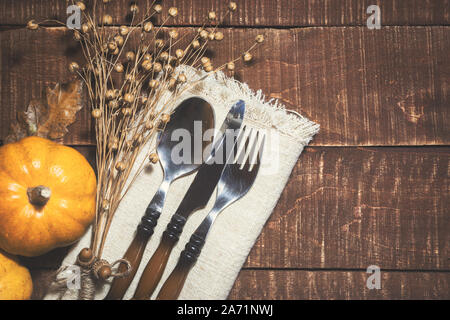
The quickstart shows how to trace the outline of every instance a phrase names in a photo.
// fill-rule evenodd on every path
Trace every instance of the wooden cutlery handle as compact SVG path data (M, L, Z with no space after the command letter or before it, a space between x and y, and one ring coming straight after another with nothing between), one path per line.
M141 277L137 288L132 299L143 300L149 299L151 295L154 291L161 278L165 268L174 244L168 242L163 239L157 249L148 263Z
M134 299L142 300L149 299L157 286L163 274L172 250L179 239L179 235L180 235L186 222L185 218L177 214L175 214L168 225L166 231L163 233L161 241L157 249L148 263L141 277L137 288L133 298Z
M162 287L157 297L157 300L173 300L177 299L184 285L184 283L191 268L195 263L197 259L200 254L202 249L205 242L204 238L194 233L191 237L189 242L186 245L180 256L180 258L175 268L171 274Z
M123 258L129 261L132 268L130 273L128 276L121 278L115 278L112 283L111 287L105 299L106 300L122 300L129 286L133 280L139 267L147 243L154 231L154 228L160 215L160 212L148 208L141 221L141 224L138 226L136 235L126 252ZM124 268L124 265L119 266L119 272L121 267Z

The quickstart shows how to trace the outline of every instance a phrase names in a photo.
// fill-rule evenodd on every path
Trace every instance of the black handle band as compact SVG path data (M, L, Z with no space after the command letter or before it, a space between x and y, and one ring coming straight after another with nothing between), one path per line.
M148 207L146 210L145 215L142 217L141 222L138 227L138 232L144 234L149 237L150 236L154 233L154 228L157 224L157 222L161 214L160 212Z
M186 218L178 214L174 214L171 219L171 220L167 226L166 230L164 231L163 236L164 238L173 242L177 242L179 239L179 237L183 230L184 226L186 222Z
M205 239L202 237L194 233L191 237L188 243L186 244L185 248L182 252L180 258L191 264L195 263L197 260L205 243Z

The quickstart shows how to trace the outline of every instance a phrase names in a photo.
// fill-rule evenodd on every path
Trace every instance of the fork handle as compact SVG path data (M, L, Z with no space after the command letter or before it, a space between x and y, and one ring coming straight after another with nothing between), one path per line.
M205 242L205 238L194 233L191 237L189 241L186 245L180 256L179 260L175 268L169 277L165 282L160 291L157 297L157 300L173 300L177 299L184 285L186 279L192 267L197 260L200 254Z
M146 214L142 217L140 225L138 226L136 235L126 252L123 258L130 262L131 270L128 276L121 278L114 278L109 291L104 300L122 300L128 288L135 276L141 261L146 246L153 233L159 217L161 213L160 212L149 207L146 211ZM119 267L119 271L125 271L126 266L122 264Z
M163 234L161 241L157 249L149 261L141 277L133 298L137 300L145 300L150 298L159 282L163 274L172 250L175 245L178 241L181 233L186 222L186 218L175 213Z

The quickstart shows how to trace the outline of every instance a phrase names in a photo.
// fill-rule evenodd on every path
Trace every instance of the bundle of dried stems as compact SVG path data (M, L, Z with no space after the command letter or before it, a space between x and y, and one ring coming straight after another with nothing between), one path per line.
M166 17L161 17L162 22L158 25L153 22L155 17L162 14L162 6L154 1L148 11L140 13L140 7L134 3L130 5L130 24L112 28L114 18L108 14L108 7L115 1L105 0L92 0L89 6L81 1L73 1L81 10L83 23L80 30L74 30L74 38L80 42L86 63L84 67L75 62L70 62L69 69L83 80L87 89L92 115L95 120L97 151L97 168L98 178L96 216L93 228L91 246L87 255L100 259L115 211L140 170L130 176L138 154L151 139L155 139L159 130L163 130L170 117L172 102L176 100L182 92L190 88L201 80L191 81L184 73L176 73L176 67L183 64L202 69L208 73L224 69L234 72L236 62L241 59L245 62L252 60L251 51L264 41L263 35L258 35L252 45L236 59L218 67L214 67L210 59L205 56L209 42L222 40L225 36L217 28L237 7L236 2L229 2L227 10L220 20L214 11L209 12L202 27L180 37L177 30L165 27L170 19L178 15L178 9L174 7L168 8ZM152 163L158 163L158 157L154 150L149 150L148 160ZM33 30L39 28L39 24L32 20L26 26ZM132 50L125 49L133 43L137 43ZM160 108L162 96L166 103Z

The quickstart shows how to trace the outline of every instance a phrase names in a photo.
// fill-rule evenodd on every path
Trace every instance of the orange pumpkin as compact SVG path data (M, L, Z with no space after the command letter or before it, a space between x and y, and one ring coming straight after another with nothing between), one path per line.
M11 254L27 256L35 256L43 254L55 248L69 245L80 238L92 221L95 214L96 184L96 177L92 168L84 157L75 149L55 143L49 140L37 137L27 137L18 142L5 145L0 148L0 248Z
M33 288L32 279L28 269L24 267L17 263L15 259L7 255L0 252L0 300L26 300L30 298L32 293Z

